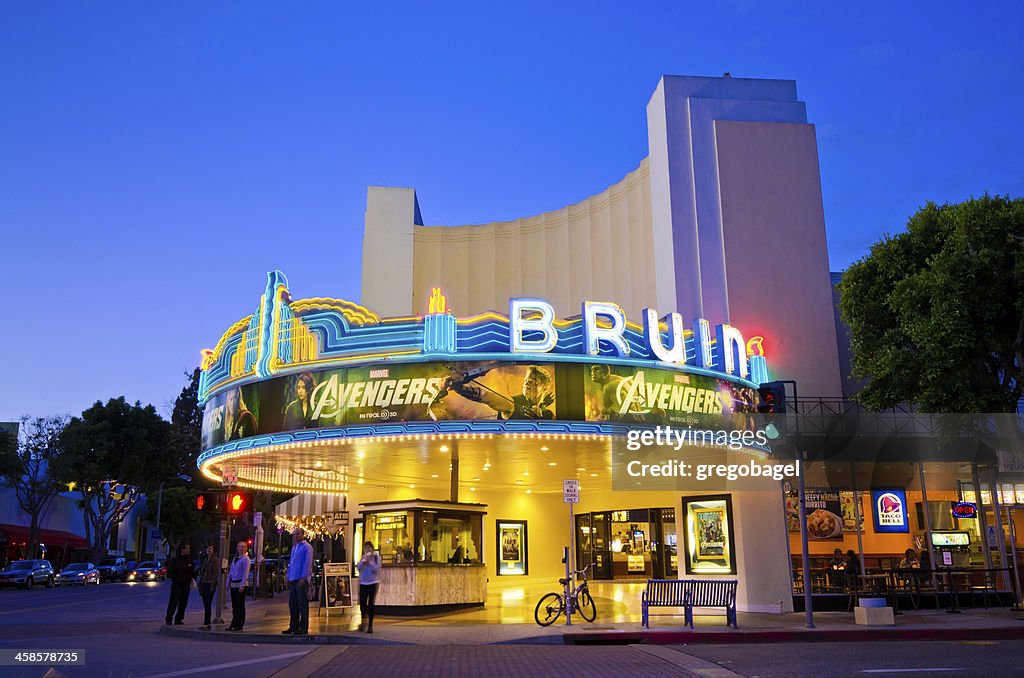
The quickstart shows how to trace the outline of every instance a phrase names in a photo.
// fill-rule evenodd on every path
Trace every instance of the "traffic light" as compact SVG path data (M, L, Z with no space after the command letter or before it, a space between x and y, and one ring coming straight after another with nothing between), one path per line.
M247 492L231 491L226 494L226 512L231 515L236 515L244 513L248 511L252 508L253 500L253 494Z
M759 396L758 413L786 413L786 401L785 384L777 381L765 383L758 387Z
M217 492L200 492L195 499L195 507L197 511L208 513L216 513L219 509L219 499L221 494Z

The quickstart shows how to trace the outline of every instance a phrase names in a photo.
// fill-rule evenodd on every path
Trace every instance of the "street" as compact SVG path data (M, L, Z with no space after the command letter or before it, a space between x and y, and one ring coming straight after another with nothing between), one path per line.
M1024 641L748 644L665 646L638 645L574 646L516 644L473 646L459 645L458 627L452 626L452 645L299 645L228 642L174 637L159 633L169 588L168 583L116 584L78 588L0 591L0 650L76 650L85 654L83 666L4 666L0 671L5 676L105 676L126 678L217 675L232 670L254 678L274 676L466 676L533 676L655 674L661 676L746 676L753 678L820 676L861 676L941 673L967 677L1005 674L1019 663ZM198 596L192 594L185 625L194 627L201 622L202 609Z

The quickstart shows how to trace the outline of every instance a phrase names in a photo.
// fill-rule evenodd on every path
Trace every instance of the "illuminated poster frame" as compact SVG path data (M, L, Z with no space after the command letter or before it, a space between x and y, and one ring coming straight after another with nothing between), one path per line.
M682 497L682 507L686 522L684 533L685 570L686 574L736 574L735 545L732 527L733 517L731 494Z
M500 576L523 576L528 575L528 542L527 521L521 520L496 520L496 574Z

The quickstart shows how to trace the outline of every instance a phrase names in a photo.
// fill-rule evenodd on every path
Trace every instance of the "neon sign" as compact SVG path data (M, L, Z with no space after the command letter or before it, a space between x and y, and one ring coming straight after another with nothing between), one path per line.
M558 334L554 325L556 315L552 305L541 299L510 299L509 322L509 345L512 353L548 353L557 346ZM699 318L694 321L694 338L696 345L696 366L715 369L725 374L748 378L747 345L740 331L731 325L721 324L715 326L717 356L712 350L710 325L707 320ZM627 320L624 311L615 303L586 301L582 305L583 339L582 352L592 355L599 355L601 342L611 347L618 357L629 357L630 348L624 336ZM643 339L646 349L661 362L682 365L687 364L682 317L677 313L671 313L664 318L668 328L668 347L662 339L657 311L648 307L643 312Z

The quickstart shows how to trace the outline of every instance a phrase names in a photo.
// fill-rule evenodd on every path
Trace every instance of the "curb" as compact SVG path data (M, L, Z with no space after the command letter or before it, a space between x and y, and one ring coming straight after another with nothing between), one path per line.
M218 631L207 631L188 629L177 629L164 625L159 628L158 633L173 637L194 640L256 644L275 644L304 646L315 645L415 645L415 643L374 638L368 637L364 634L310 634L298 636L294 635Z
M941 640L945 641L978 640L1024 640L1024 627L994 627L988 628L927 629L907 629L889 628L818 630L792 629L773 631L749 631L728 633L714 632L671 631L661 632L613 632L566 634L563 638L566 645L629 644L746 644L828 642L869 642L903 640Z

